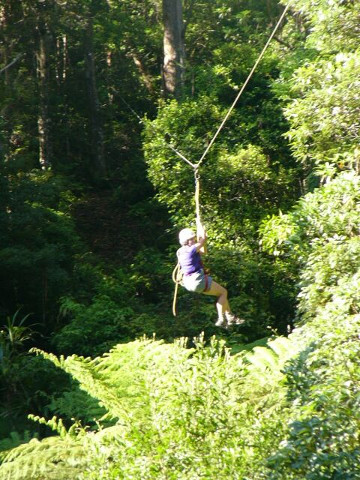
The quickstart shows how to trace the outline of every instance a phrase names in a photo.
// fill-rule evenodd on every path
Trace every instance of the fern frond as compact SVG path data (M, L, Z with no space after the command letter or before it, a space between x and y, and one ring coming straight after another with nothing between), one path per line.
M103 425L113 424L114 422L109 417L107 410L99 405L99 401L85 391L80 389L74 381L73 389L62 393L60 397L54 398L48 406L48 407L54 414L63 418L74 418L79 419L84 424L91 424L96 420L100 421Z
M2 461L11 449L15 448L22 444L29 442L31 439L36 438L36 434L25 431L21 434L17 431L9 433L9 437L5 438L0 441L0 461Z
M292 357L296 355L299 347L292 339L286 337L280 336L274 339L269 341L268 345L277 355L279 359L279 363L283 364L287 361Z
M266 346L255 346L250 352L245 354L243 358L250 365L248 369L252 370L256 369L263 372L267 371L272 372L278 372L290 358L296 354L296 346L292 340L285 337L278 337L269 341Z
M80 388L99 400L100 405L103 405L108 412L115 418L129 419L129 413L125 405L118 396L117 392L110 388L107 383L97 371L97 367L98 359L93 360L89 358L79 357L75 355L65 358L60 358L60 360L55 356L42 351L36 352L54 363L54 365L59 366L65 371L74 377L79 383Z
M40 349L34 347L29 350L30 353L35 353L35 355L40 356L50 361L56 366L60 368L62 368L63 362L64 362L64 358L63 356L57 357L54 354L48 353Z
M279 358L275 351L267 347L255 347L252 352L246 355L245 358L249 363L249 369L251 370L255 369L259 371L265 372L266 370L275 371L279 371Z
M47 438L41 441L33 439L28 443L20 446L10 451L5 457L0 467L1 480L67 480L76 476L81 470L84 464L85 452L81 443L69 437L63 438L58 436Z

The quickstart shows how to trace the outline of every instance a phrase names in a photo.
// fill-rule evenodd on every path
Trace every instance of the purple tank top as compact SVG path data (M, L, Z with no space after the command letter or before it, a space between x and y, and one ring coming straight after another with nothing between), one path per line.
M201 260L201 257L199 253L196 249L196 245L191 246L182 246L177 252L177 254L180 265L182 271L185 275L189 275L202 269L203 268Z

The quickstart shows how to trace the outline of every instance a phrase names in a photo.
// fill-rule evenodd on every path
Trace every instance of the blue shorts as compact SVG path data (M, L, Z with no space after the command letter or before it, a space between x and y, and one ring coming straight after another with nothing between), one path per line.
M205 274L203 269L199 271L194 273L190 275L184 275L182 282L184 287L189 291L198 293L202 293L207 291L211 288L212 278L211 276Z

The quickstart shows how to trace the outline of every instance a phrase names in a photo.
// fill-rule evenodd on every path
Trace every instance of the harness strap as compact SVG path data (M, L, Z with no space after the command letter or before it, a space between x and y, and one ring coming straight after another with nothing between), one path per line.
M209 274L204 273L205 281L205 285L204 292L207 292L209 288L208 275Z

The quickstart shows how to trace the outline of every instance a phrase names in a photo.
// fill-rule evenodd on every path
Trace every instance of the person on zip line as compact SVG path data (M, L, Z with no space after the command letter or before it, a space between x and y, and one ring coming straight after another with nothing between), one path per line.
M199 222L197 225L197 235L191 228L184 228L179 233L179 242L181 245L177 252L178 261L183 275L182 280L182 286L189 291L217 297L216 307L218 314L218 319L215 324L216 326L226 328L232 325L241 325L245 321L235 316L231 311L228 299L228 293L226 289L215 281L205 271L201 259L201 254L205 253L206 233L205 229Z

